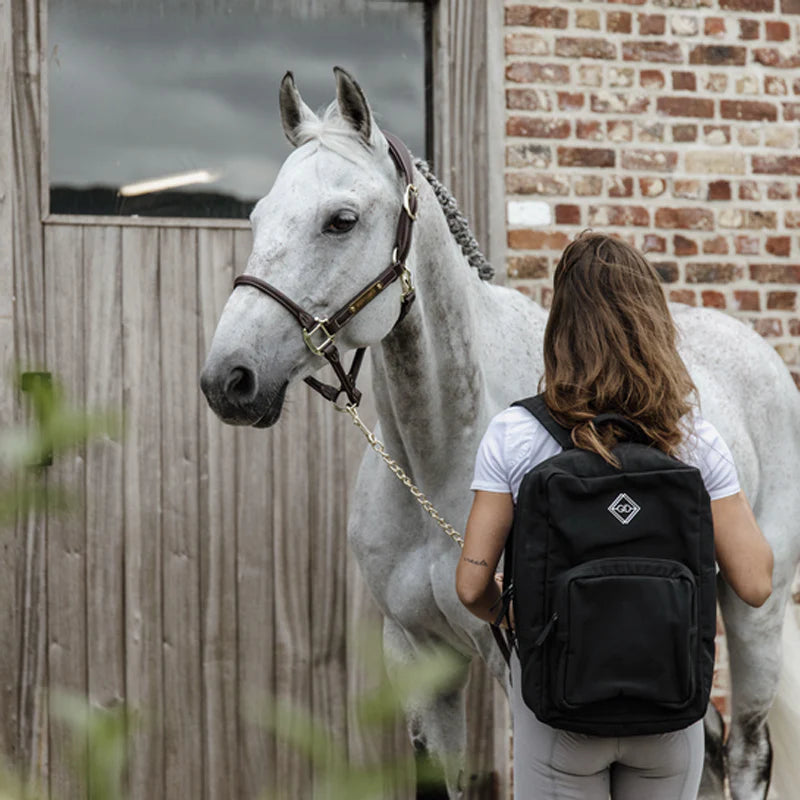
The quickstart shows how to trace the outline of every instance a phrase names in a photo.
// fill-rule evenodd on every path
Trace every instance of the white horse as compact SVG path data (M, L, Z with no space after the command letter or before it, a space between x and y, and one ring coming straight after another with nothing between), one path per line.
M364 306L335 337L342 351L369 346L380 435L391 453L449 521L463 526L471 501L469 487L478 442L491 417L515 399L534 393L542 370L542 341L547 311L518 292L486 283L469 265L449 226L465 228L440 202L443 191L419 161L412 177L419 191L419 216L407 261L418 295L408 314L398 323L403 283L397 280ZM732 687L732 725L725 749L733 800L763 800L770 779L771 745L765 720L776 692L781 662L781 631L790 584L800 553L800 396L776 351L744 325L716 311L677 306L672 309L681 334L681 353L699 390L703 413L716 425L734 453L742 484L775 554L774 595L757 610L742 604L722 581L718 592L728 638ZM283 128L294 147L268 195L259 201L252 214L254 241L246 272L276 286L299 305L322 320L367 285L389 264L406 186L360 88L344 71L336 69L337 99L320 119L303 103L289 72L280 87ZM428 706L409 710L409 732L416 747L440 755L463 754L465 746L464 688L470 660L477 652L503 684L506 672L488 627L463 609L453 587L459 551L370 449L361 464L347 534L364 576L385 617L384 641L387 666L413 660L420 649L435 643L457 653L463 666L461 685ZM296 320L283 305L242 284L233 291L222 313L202 376L202 387L212 409L226 422L264 427L278 422L287 384L309 376L326 363L307 348ZM708 712L709 760L723 753L718 714ZM459 759L443 759L450 797L459 796ZM704 786L713 794L715 782L710 772Z

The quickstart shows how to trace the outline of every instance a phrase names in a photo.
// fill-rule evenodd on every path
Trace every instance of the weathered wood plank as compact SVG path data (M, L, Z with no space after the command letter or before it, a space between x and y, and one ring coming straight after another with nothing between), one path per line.
M347 588L346 495L348 475L345 469L344 434L349 418L335 411L329 403L305 387L301 387L309 396L308 434L309 528L312 533L310 560L312 684L311 704L314 715L325 722L327 728L338 745L347 741L347 687L346 602ZM315 781L312 795L325 799L327 795Z
M12 129L11 121L12 77L11 0L0 0L0 369L6 378L0 384L0 429L8 429L14 422L16 411L16 390L9 378L16 363L14 333L14 282L12 197L15 193L15 177L13 170ZM22 610L20 574L24 574L24 551L21 546L20 528L12 525L2 531L2 545L0 549L0 572L8 578L0 583L0 607L6 609L0 621L0 641L7 643L0 651L0 754L13 763L19 763L18 727L20 722L18 698Z
M105 438L87 446L85 468L86 494L87 612L87 658L89 699L92 704L104 707L115 706L125 699L125 658L123 468L122 443ZM122 382L122 357L121 232L118 227L92 228L83 232L84 324L85 400L88 413L106 412L121 420L123 411Z
M204 402L200 417L201 508L200 515L201 545L201 591L203 636L204 746L204 796L215 800L236 799L238 794L237 748L236 623L236 486L235 482L236 442L233 429L224 426ZM200 334L197 375L200 371L215 329L220 310L231 289L233 277L233 237L231 231L213 231L200 229L198 233L198 275ZM197 384L185 388L198 393Z
M307 439L308 393L304 385L289 388L282 417L273 434L273 523L276 534L273 540L275 628L275 693L278 699L304 710L309 710L311 694L311 588L309 578L312 540L309 522L308 444ZM311 796L312 783L309 765L291 746L279 738L276 749L275 785L289 798Z
M165 759L165 797L202 798L203 769L202 657L200 613L198 426L199 417L197 379L198 304L195 278L197 248L196 231L187 229L160 229L160 289L162 506L163 646Z
M13 265L13 332L15 361L24 369L42 369L45 365L44 281L42 229L40 215L39 143L41 139L40 108L40 62L39 3L34 0L11 0L3 20L11 25L3 33L10 46L10 103L3 107L10 113L12 152L12 165L7 175L13 176L14 183L9 188L8 201L11 205L12 234L1 247L11 246ZM49 758L49 708L45 688L47 680L48 605L46 580L48 563L46 516L43 511L35 511L18 520L15 530L15 549L19 556L16 571L18 605L19 687L18 761L26 774L46 784ZM10 645L11 654L17 645Z
M252 719L252 712L274 695L275 658L274 643L275 609L273 578L273 462L272 443L275 432L244 428L236 431L237 448L236 469L236 539L238 598L237 620L238 642L238 685L240 701L239 752L240 797L250 798L259 797L267 786L275 788L275 741L269 733ZM252 234L248 231L239 231L234 236L234 260L236 273L243 271L252 246Z
M126 701L141 717L140 724L133 729L128 772L130 800L149 800L164 796L164 762L162 641L163 635L162 608L161 455L161 391L159 317L159 230L126 228L121 233L122 315L122 352L125 419L124 455L125 613Z
M74 506L68 514L50 514L47 526L47 587L49 662L49 691L65 690L85 697L87 690L87 608L86 587L85 446L76 451L60 455L48 470L49 484L55 490L70 493ZM45 242L46 284L47 361L62 385L68 401L77 405L83 404L85 381L84 342L85 333L83 261L83 236L80 228L61 228L47 231ZM80 798L85 796L85 788L74 771L72 739L64 723L51 719L49 736L50 792L52 797Z

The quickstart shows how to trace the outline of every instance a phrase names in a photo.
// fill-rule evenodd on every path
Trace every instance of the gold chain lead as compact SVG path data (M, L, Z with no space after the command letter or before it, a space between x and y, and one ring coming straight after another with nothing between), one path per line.
M361 419L355 406L348 403L344 410L352 417L353 422L362 432L372 448L384 461L397 478L405 485L424 510L428 513L444 532L461 547L463 547L463 538L450 524L446 522L423 492L413 483L400 465L390 457L383 444L367 427Z

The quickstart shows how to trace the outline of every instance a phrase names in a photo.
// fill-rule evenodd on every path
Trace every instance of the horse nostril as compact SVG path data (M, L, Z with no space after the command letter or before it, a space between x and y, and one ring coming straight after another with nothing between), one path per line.
M251 370L245 367L235 367L230 372L225 384L225 395L230 402L238 403L251 400L256 396L257 384L255 373Z

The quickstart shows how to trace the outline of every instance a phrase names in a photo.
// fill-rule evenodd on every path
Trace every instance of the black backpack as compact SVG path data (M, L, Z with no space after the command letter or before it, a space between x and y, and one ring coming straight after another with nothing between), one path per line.
M659 451L636 425L619 415L603 414L595 419L595 425L612 422L625 431L625 438L612 449L622 468L615 468L596 453L573 447L569 432L552 418L541 395L513 403L529 410L564 449L530 470L522 479L504 563L505 606L513 602L516 646L521 664L521 695L540 721L558 728L600 736L623 736L659 733L680 729L703 717L707 707L713 676L716 621L715 560L710 501L699 470Z

